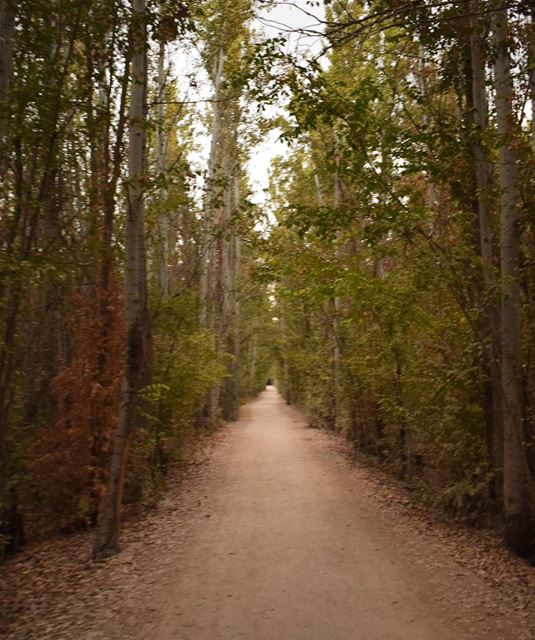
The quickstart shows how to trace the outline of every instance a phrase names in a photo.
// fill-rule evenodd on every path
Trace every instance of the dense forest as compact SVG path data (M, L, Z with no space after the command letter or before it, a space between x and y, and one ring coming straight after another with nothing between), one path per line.
M359 449L401 478L417 498L477 525L502 529L507 546L526 559L535 555L535 10L528 0L392 0L299 2L308 25L274 35L261 27L273 2L257 0L0 0L0 555L15 552L27 541L82 528L94 528L96 558L118 550L121 512L157 501L169 469L192 440L237 417L240 403L257 394L273 376L287 401L305 411L311 425L340 431ZM273 158L266 197L259 205L250 176L258 146L273 133L286 143L286 152ZM313 44L304 49L290 46L296 40Z

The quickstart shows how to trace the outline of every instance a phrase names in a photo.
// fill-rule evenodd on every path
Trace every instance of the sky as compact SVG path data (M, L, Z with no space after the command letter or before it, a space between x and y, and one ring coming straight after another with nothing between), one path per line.
M310 28L319 29L317 21L308 14L312 14L320 19L324 16L323 4L319 2L319 6L311 7L306 0L295 0L291 2L278 1L272 9L257 11L257 18L252 25L254 29L268 36L276 37L281 33L286 36L288 50L292 52L300 52L304 55L311 51L317 51L320 46L319 38L304 37L299 33L300 29ZM252 200L260 206L265 200L265 190L268 186L269 180L269 171L272 159L278 155L284 155L287 151L287 146L278 140L280 133L275 129L267 135L265 140L255 148L247 167L253 192ZM277 110L268 108L265 116L275 115Z

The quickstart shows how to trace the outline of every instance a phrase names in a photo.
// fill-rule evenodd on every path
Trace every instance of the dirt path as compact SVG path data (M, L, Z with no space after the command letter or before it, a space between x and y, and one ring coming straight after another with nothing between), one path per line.
M172 481L158 508L128 522L122 536L123 552L103 564L90 562L92 533L80 534L32 546L0 568L0 637L12 640L290 640L535 640L535 571L506 552L497 536L442 522L423 508L412 505L402 488L381 472L350 460L344 438L308 427L299 412L286 406L273 388L243 408L240 421L221 430L190 462L184 482Z
M217 447L210 474L196 490L197 509L182 545L158 572L159 579L112 620L104 637L161 640L400 640L520 639L531 638L529 614L522 610L506 616L500 611L516 605L495 601L498 596L476 572L462 570L456 560L438 544L399 525L395 513L377 509L368 487L362 485L338 450L329 445L329 438L307 428L297 412L285 406L275 389L269 389L244 409L241 420L228 428Z

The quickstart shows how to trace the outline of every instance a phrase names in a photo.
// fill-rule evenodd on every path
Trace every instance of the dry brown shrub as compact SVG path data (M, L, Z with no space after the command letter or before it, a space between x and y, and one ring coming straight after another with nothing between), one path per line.
M40 507L41 532L72 529L96 524L99 507L106 485L112 436L115 431L118 411L122 369L123 313L119 287L115 283L105 292L94 290L73 295L71 308L65 320L65 330L72 335L72 350L70 361L65 363L51 384L55 405L55 420L40 431L33 448L30 468L36 481Z

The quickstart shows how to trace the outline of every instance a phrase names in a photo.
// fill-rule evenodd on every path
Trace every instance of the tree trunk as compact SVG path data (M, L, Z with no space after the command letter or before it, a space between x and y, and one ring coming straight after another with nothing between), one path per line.
M535 153L535 6L531 6L531 20L529 36L528 51L528 77L530 94L531 108L531 130L532 148Z
M113 445L109 486L101 525L97 533L94 552L97 558L118 552L122 501L130 437L133 429L140 420L140 390L150 382L151 341L146 276L144 236L144 187L146 132L145 126L146 76L146 27L145 0L133 0L132 31L133 52L131 66L128 166L129 181L127 191L128 202L125 235L125 366L122 387L119 421Z
M253 334L251 341L251 347L250 370L250 391L255 393L257 389L256 380L257 354L257 335Z
M233 356L235 348L233 330L233 307L234 271L232 261L232 230L230 226L233 210L233 194L234 168L232 142L228 137L230 132L226 126L227 138L222 141L222 154L221 163L222 177L224 181L223 202L220 212L219 225L219 256L220 262L218 291L220 296L218 307L220 312L219 325L219 337L227 355ZM235 379L234 362L229 358L227 366L227 377L224 382L221 401L223 419L229 421L234 419L234 385ZM231 119L227 117L227 123Z
M339 296L335 294L334 301L334 318L333 322L334 336L334 347L333 351L334 371L335 401L335 417L334 424L335 428L339 426L341 422L343 391L342 393L341 359L340 338L340 323L339 323L341 307L341 301ZM333 207L336 213L341 203L341 182L339 173L338 160L337 158L334 176L333 194ZM341 247L337 244L336 253L337 261L341 256ZM338 145L337 137L335 132L336 147ZM337 243L339 242L339 234L337 234Z
M419 48L419 59L418 70L420 89L425 106L428 95L426 72L426 64L425 51L424 47L420 43ZM434 212L437 210L438 202L436 185L432 182L432 178L428 173L426 180L425 202L430 211ZM429 124L429 116L425 107L422 116L422 124L424 129L426 130ZM430 155L431 151L427 146L426 150Z
M513 88L508 47L509 35L506 2L499 2L493 14L492 23L496 48L495 71L495 97L498 131L500 136L499 159L499 176L501 191L501 241L502 343L503 424L504 436L504 503L505 537L507 545L519 555L526 556L533 552L534 524L529 502L529 474L524 446L523 427L523 401L521 331L520 264L519 188L518 181L518 160L515 144L517 136L513 108Z
M215 184L221 133L221 122L220 89L223 76L224 62L224 53L221 48L217 62L214 66L214 93L212 119L212 130L210 151L206 184L204 196L204 232L201 262L200 292L201 302L200 325L210 327L211 323L213 296L213 283L215 255L213 237L214 217Z
M225 420L234 420L238 419L240 394L239 381L240 359L240 307L236 291L241 265L241 249L240 238L231 230L227 248L229 256L228 262L229 274L227 278L228 288L227 294L229 307L228 311L227 340L227 353L232 356L229 367L229 375L226 380L225 389L225 402L226 408L223 414ZM229 196L230 200L229 223L240 204L240 194L238 176L233 176L233 185L229 185L230 191Z
M498 302L495 298L496 285L494 273L492 232L490 204L491 200L491 173L490 164L482 140L487 127L488 107L485 77L485 62L482 31L479 18L480 8L479 0L471 0L470 11L472 15L470 27L470 55L472 118L474 128L471 143L476 192L475 196L479 237L477 243L482 265L482 293L480 303L482 310L483 366L487 380L485 386L489 397L486 403L487 441L489 457L495 476L491 489L495 500L500 504L502 500L503 474L503 439L501 409L502 400L501 395L500 348L499 340L500 323Z
M203 277L201 281L201 322L212 331L215 340L218 319L217 296L219 273L219 259L218 242L213 237L216 226L216 190L217 168L220 161L221 145L222 116L221 99L221 88L223 77L225 57L223 49L220 49L217 61L214 64L214 92L212 134L204 208L204 219L205 229ZM207 419L209 423L215 423L219 414L220 384L216 381L209 390L206 406ZM218 349L221 345L215 345Z
M8 111L7 107L8 101L8 94L12 75L13 53L14 19L14 12L12 4L10 0L0 0L0 179L2 181L6 170L5 147L5 140L8 123L7 118ZM4 186L0 183L0 189Z
M10 475L10 458L7 439L7 424L10 404L9 389L13 367L13 344L20 297L16 295L6 303L6 291L2 290L1 294L6 308L4 313L3 342L0 346L0 535L6 536L7 540L5 547L6 552L15 551L23 541L22 524L17 509L16 496L7 489ZM8 127L8 101L12 74L13 57L14 13L13 3L8 0L0 0L0 200L7 196L4 190L7 167L6 138ZM0 558L5 550L0 538Z
M342 359L340 334L340 324L339 322L342 305L339 295L335 295L332 302L333 308L332 338L333 344L333 370L334 392L334 428L340 427L343 399L341 359ZM339 168L339 140L336 129L333 127L333 134L335 161L335 166L332 185L333 190L332 201L332 206L336 216L342 201L342 183ZM318 197L318 202L319 206L323 206L323 195L319 178L315 171L314 175ZM340 233L337 231L336 238L337 243L335 254L337 261L341 260L342 252L342 248L340 245Z
M158 224L159 233L158 262L160 293L165 300L169 294L169 215L166 209L167 191L165 186L167 164L166 157L167 137L165 123L165 43L162 38L159 46L158 65L158 103L157 162L159 177L162 183L159 190L159 197L161 210L159 215Z
M291 405L293 401L289 368L288 353L288 347L286 325L284 314L281 308L280 320L279 318L282 342L283 377L284 389L284 394L287 405Z

